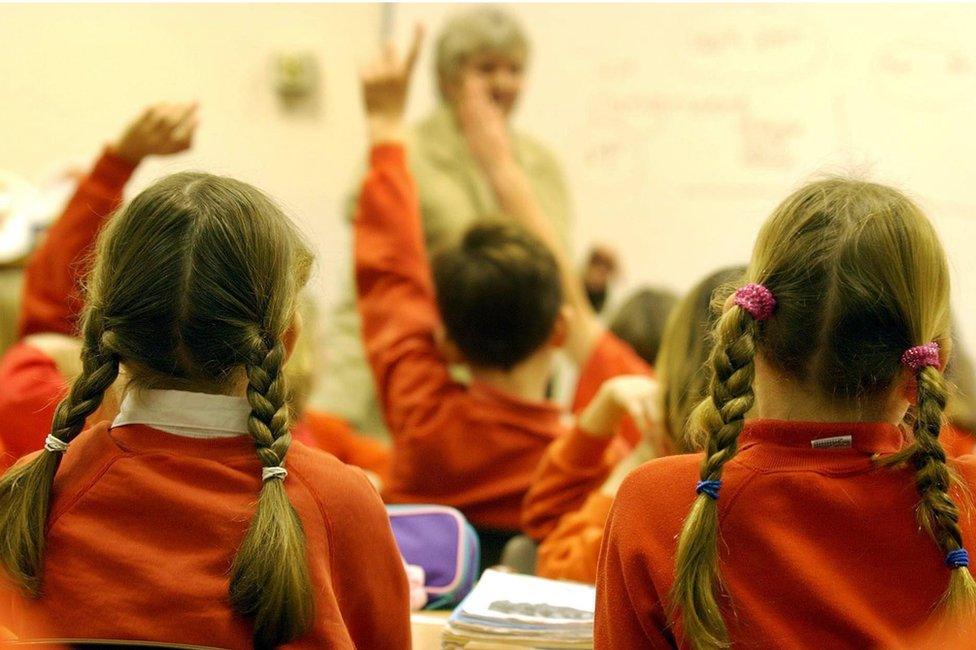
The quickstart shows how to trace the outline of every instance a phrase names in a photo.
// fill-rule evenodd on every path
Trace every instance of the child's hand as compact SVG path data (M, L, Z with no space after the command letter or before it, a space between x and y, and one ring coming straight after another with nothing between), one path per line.
M597 437L607 437L613 435L619 422L624 415L629 415L644 436L649 436L653 429L653 423L660 419L656 403L658 384L655 380L645 376L635 375L615 377L604 382L596 396L578 418L578 427L587 434Z
M457 116L462 132L475 159L485 170L489 172L501 165L514 161L509 134L503 111L491 100L486 82L475 75L469 75L463 81L461 92L457 102Z
M413 41L403 61L392 44L388 43L379 58L361 70L360 77L365 111L369 127L370 139L373 144L386 141L402 141L402 125L411 77L420 49L423 38L423 28L418 25L415 30Z
M171 104L161 103L147 108L131 123L127 126L122 135L111 147L116 154L135 164L139 164L147 155L169 155L185 151L190 148L198 121L196 103Z

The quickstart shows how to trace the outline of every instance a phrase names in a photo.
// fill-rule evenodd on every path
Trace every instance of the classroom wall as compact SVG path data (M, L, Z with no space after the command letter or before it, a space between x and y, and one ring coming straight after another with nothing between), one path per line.
M0 166L36 180L65 160L87 161L145 105L160 100L200 100L202 121L192 153L145 163L130 186L130 195L161 175L190 167L231 175L256 184L274 196L300 222L320 252L320 265L314 281L317 295L334 296L336 256L348 257L346 231L340 224L337 206L360 170L365 140L359 106L356 68L375 47L380 12L378 5L103 5L0 5L0 39L5 53L0 59L2 85ZM272 90L272 56L278 51L308 50L316 54L321 91L317 102L286 111Z
M971 123L976 97L976 6L835 5L717 6L695 5L513 5L535 44L525 97L516 118L518 125L550 144L564 163L576 207L575 245L580 250L593 241L613 242L627 266L623 288L645 281L684 289L718 266L745 261L759 225L792 187L821 171L851 171L908 189L931 214L951 254L958 314L969 347L976 349L976 200L971 191L976 132ZM360 172L364 142L354 67L371 53L387 20L403 44L415 19L425 22L432 37L453 5L112 5L2 5L0 11L3 146L0 166L36 179L60 160L91 157L142 105L160 98L201 100L203 124L193 153L144 166L131 187L137 190L162 173L191 167L231 174L260 185L283 203L309 233L322 257L314 288L328 310L348 261L348 233L340 217L340 200ZM308 49L317 54L322 91L317 107L292 113L281 108L270 87L270 60L274 51ZM434 103L429 40L418 73L410 113L417 118Z

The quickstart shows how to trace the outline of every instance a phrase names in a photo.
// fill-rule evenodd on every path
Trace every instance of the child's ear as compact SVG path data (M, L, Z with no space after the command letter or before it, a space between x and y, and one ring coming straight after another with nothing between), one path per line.
M912 405L917 405L917 390L918 386L917 377L914 373L904 368L899 375L897 380L898 384L897 389L900 397Z
M438 327L434 333L435 343L439 351L449 364L453 365L466 363L466 359L454 341L448 335L446 331L443 327Z
M569 333L569 323L573 321L574 311L573 307L568 305L564 305L557 314L549 341L550 346L558 348L565 346Z
M299 338L302 334L303 328L303 319L299 310L296 310L293 315L289 326L284 333L282 341L285 347L286 355L286 361L290 358L297 344Z

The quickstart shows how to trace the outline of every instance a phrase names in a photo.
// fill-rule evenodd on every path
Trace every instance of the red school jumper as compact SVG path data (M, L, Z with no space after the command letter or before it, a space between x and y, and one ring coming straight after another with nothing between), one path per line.
M261 468L251 437L189 438L141 425L108 426L103 423L85 431L71 444L57 473L47 527L42 597L36 600L13 595L12 631L42 630L46 638L126 639L236 648L252 648L250 622L233 613L228 602L228 571L252 518L261 485ZM375 490L360 470L345 465L330 455L294 442L289 451L284 486L303 526L316 607L313 631L285 648L370 648L396 650L411 647L407 582L385 510Z
M912 469L877 468L871 455L893 453L902 447L903 435L896 426L874 423L815 423L757 420L748 422L739 437L739 452L725 467L718 501L720 569L729 598L721 598L733 647L766 648L905 647L906 640L929 620L948 584L950 574L941 551L914 519L918 501ZM655 459L638 468L621 486L611 511L598 572L595 647L620 649L686 647L679 625L672 629L665 616L667 595L673 584L677 536L695 498L701 453ZM954 500L961 507L963 539L971 551L976 534L971 510L955 489ZM971 491L976 485L976 457L948 461ZM814 440L850 436L849 448L813 448Z
M457 507L478 527L512 531L520 528L522 500L546 448L567 429L561 409L552 402L528 402L476 381L470 387L452 380L447 363L435 344L435 332L441 326L429 264L426 254L416 190L406 166L404 148L398 144L374 146L355 221L355 262L359 310L362 316L364 344L393 441L391 467L384 483L383 498L392 503L436 503ZM593 353L592 367L604 368L604 356L617 354L617 347L606 339ZM585 371L581 382L592 398L601 381L592 382Z

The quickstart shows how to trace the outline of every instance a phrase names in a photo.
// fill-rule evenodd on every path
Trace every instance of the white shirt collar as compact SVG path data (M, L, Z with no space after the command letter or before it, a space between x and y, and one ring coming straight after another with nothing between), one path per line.
M113 427L135 424L141 424L173 434L196 438L221 438L248 435L247 423L251 408L246 398L175 390L160 390L130 389L125 395L118 414L113 423Z

